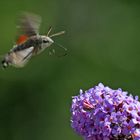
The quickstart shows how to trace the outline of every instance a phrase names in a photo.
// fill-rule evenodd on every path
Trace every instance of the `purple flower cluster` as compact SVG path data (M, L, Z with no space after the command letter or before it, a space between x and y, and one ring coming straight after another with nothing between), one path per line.
M86 140L140 140L140 103L138 100L138 96L134 97L131 95L127 95L127 92L122 91L120 88L116 90L110 89L112 88L106 87L100 83L99 85L92 88L87 91L83 92L84 91L80 90L80 95L76 96L73 97L71 109L71 115L72 113L71 121L71 125L74 130Z

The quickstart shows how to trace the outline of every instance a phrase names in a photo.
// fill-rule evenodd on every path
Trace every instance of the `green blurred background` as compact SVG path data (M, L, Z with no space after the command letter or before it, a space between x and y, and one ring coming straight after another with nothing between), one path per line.
M85 90L101 82L115 89L120 87L124 90L126 90L135 95L140 93L140 12L140 4L139 0L74 0L22 0L10 0L12 1L0 0L0 54L4 54L12 47L16 34L16 27L15 22L18 15L23 11L32 12L41 15L43 21L40 31L42 34L47 32L48 28L51 24L54 28L54 32L66 30L66 34L60 37L56 37L55 41L58 42L68 49L68 55L64 57L49 56L47 50L40 55L33 58L24 68L20 69L13 68L11 67L5 70L0 70L0 139L3 140L78 140L83 139L76 134L75 134L70 125L70 116L71 96L78 94L80 88Z

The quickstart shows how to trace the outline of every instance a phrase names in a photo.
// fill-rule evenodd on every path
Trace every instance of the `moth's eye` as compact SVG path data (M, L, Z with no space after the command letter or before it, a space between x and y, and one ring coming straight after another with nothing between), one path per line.
M49 43L49 41L47 40L43 40L43 43Z

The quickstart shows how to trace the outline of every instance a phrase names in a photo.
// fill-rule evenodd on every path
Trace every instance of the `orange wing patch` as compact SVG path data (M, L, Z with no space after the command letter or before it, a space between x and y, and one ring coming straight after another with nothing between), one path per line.
M23 35L19 36L19 37L16 42L17 45L19 45L25 42L28 38L28 36L26 35Z

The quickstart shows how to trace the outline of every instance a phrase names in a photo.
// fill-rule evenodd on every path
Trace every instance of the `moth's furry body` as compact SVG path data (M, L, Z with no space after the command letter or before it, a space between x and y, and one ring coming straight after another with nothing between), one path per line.
M2 62L3 66L3 67L7 67L9 65L14 65L16 67L23 67L26 63L32 56L40 53L52 44L54 41L50 38L46 36L40 35L35 35L37 36L32 36L27 39L28 40L19 45L14 45L14 46L5 56Z
M29 39L23 43L19 45L15 45L14 48L10 51L14 52L21 51L28 48L33 47L34 47L34 51L36 51L33 53L39 53L37 52L48 47L54 42L52 39L46 36L40 35L35 35L37 36L33 36L29 37Z
M48 35L39 35L39 33L38 32L41 20L40 17L32 14L26 14L20 19L19 28L24 33L20 35L18 39L16 44L13 47L4 57L1 63L2 63L2 67L5 68L10 65L12 65L16 67L23 67L29 60L32 56L40 53L43 51L53 43L55 42L51 39L51 37L59 35L64 33L64 31L54 34L50 36L49 37L49 32L50 34L52 28L50 28L47 34Z

